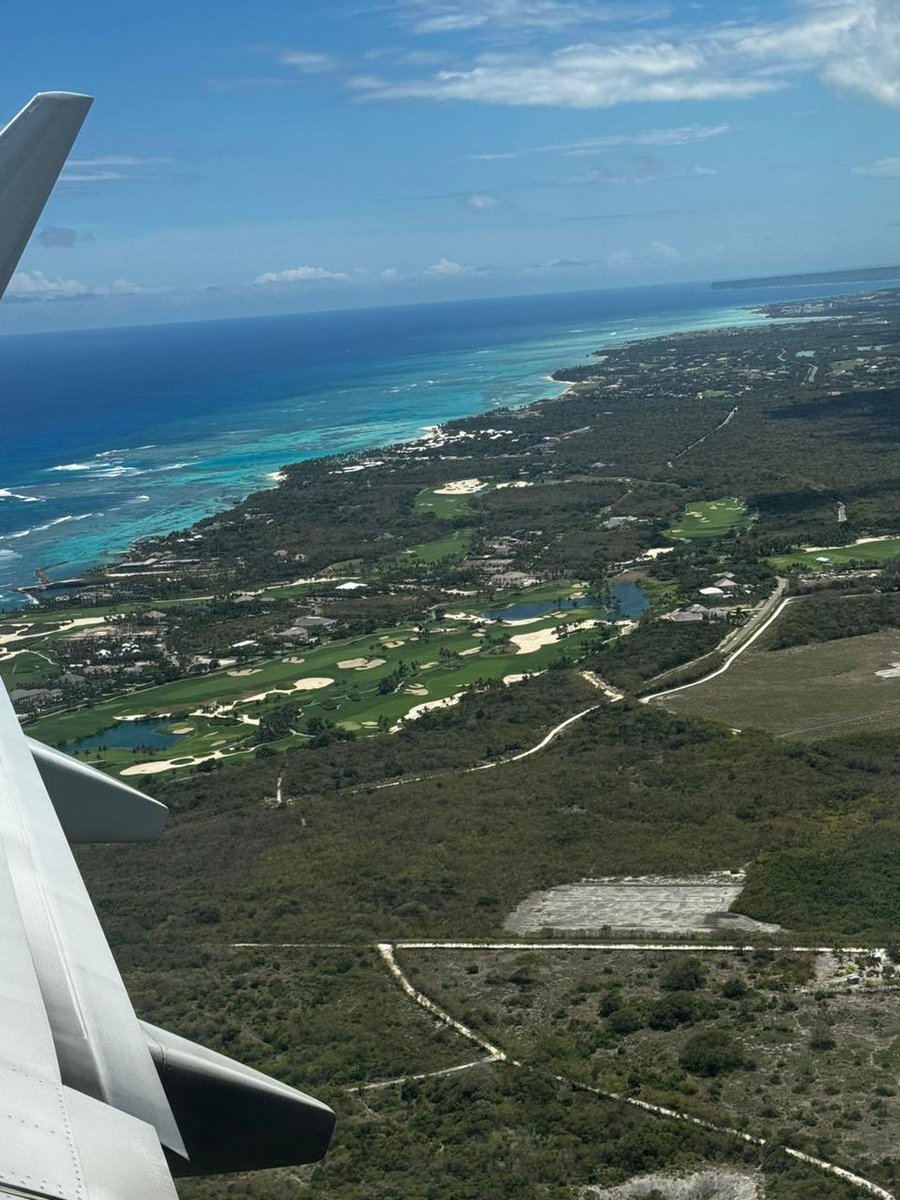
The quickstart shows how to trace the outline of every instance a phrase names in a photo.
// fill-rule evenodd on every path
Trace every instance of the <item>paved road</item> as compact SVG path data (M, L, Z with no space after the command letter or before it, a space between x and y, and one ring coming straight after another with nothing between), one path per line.
M640 702L644 704L708 682L727 671L740 656L767 630L795 598L786 598L778 602L787 581L779 579L777 588L764 607L740 632L744 637L737 649L729 654L722 665L708 674L696 680L651 694L640 698ZM745 636L750 628L750 636Z

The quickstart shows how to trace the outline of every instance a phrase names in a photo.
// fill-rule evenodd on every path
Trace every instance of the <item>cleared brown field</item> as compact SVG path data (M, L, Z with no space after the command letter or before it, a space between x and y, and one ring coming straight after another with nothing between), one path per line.
M728 671L714 679L654 702L673 711L723 722L734 728L763 728L782 738L812 739L831 737L861 729L882 729L900 726L900 670L895 677L881 677L875 673L900 663L900 629L824 643L808 644L778 651L754 648L738 659Z

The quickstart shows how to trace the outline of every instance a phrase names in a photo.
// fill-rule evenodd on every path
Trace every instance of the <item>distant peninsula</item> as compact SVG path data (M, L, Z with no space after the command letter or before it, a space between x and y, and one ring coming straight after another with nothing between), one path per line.
M890 266L835 270L823 272L816 272L716 281L711 284L711 290L727 290L802 285L821 285L871 281L895 280L900 279L900 266Z

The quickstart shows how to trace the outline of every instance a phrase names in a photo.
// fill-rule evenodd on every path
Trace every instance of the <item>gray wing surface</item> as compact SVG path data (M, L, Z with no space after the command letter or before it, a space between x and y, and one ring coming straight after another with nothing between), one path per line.
M69 842L141 840L159 836L168 813L165 806L118 781L25 737L4 687L0 686L0 1196L52 1197L56 1200L177 1200L171 1176L311 1163L325 1155L334 1123L334 1112L320 1102L176 1035L139 1023L69 847ZM8 283L90 105L91 97L60 93L38 94L0 134L0 296Z
M92 102L89 96L67 93L40 93L34 97L0 133L0 296L6 288Z
M4 689L0 688L0 939L3 961L0 983L0 1185L63 1199L118 1195L103 1176L138 1200L175 1197L161 1142L183 1152L183 1144L142 1033L49 798Z

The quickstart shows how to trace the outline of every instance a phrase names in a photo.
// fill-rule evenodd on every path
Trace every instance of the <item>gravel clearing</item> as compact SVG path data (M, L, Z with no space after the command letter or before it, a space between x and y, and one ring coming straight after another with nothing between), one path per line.
M743 931L774 932L779 928L728 911L742 893L744 879L741 873L724 873L680 879L655 877L590 879L533 893L522 902L503 924L506 929L521 934L547 929L566 931L626 930L663 933Z

